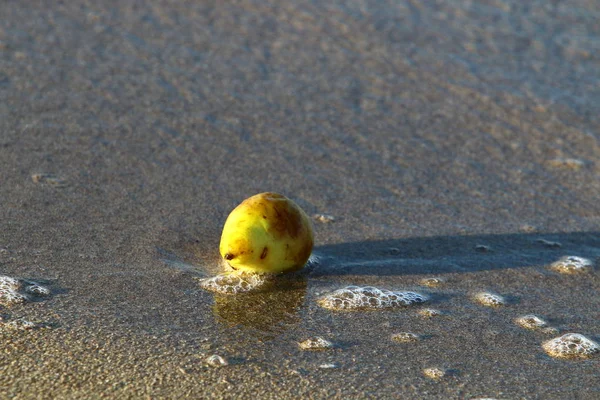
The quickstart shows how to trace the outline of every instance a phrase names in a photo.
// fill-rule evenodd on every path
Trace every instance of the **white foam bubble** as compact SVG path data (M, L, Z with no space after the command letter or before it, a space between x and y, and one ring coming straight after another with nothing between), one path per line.
M480 252L487 253L492 251L492 250L491 246L480 244L479 244L475 246L475 250Z
M473 298L477 302L484 306L493 307L502 306L506 304L506 300L501 296L497 294L489 292L480 292L475 294Z
M333 343L321 337L313 337L315 338L310 338L298 343L299 347L303 350L315 350L319 351L326 350L330 349L334 347Z
M538 228L532 225L528 224L524 224L519 227L519 228L521 231L529 233L538 231Z
M446 374L446 371L443 369L435 367L431 367L433 368L426 368L423 370L423 374L427 377L436 380L443 378Z
M400 343L405 343L416 342L420 340L420 336L416 334L409 332L398 332L400 333L396 333L391 336L392 341L394 341Z
M235 271L208 278L200 279L200 287L209 291L224 294L236 294L260 291L271 285L274 277L268 274L260 274L243 271Z
M539 243L549 248L558 248L562 247L562 244L558 242L549 241L544 239L538 239L537 238L536 243Z
M221 367L229 365L229 362L223 357L219 355L215 354L211 355L206 358L206 363L211 366L214 367Z
M325 363L327 364L323 364L319 365L319 368L322 369L333 369L338 368L338 365L335 363Z
M586 258L575 256L565 256L550 265L551 269L562 274L575 274L579 273L586 272L592 269L593 265L592 261Z
M575 333L569 333L564 335L547 341L542 344L543 349L552 357L561 358L587 358L593 355L600 353L600 345L581 334Z
M317 302L321 307L332 310L370 310L406 307L415 304L420 304L427 301L427 296L415 292L405 291L393 291L371 287L348 286L348 287L341 289L335 291L318 299Z
M37 323L27 320L21 319L17 319L1 324L0 328L10 330L31 330L44 327L42 324Z
M7 305L21 303L29 301L34 297L40 297L49 295L51 290L34 282L22 279L19 279L6 276L0 276L0 304L4 304Z
M520 326L526 329L533 330L539 330L543 328L547 327L547 322L541 318L535 315L530 314L528 315L521 316L515 319L515 323Z
M541 329L541 332L545 334L552 335L558 334L560 332L558 328L554 327L545 327Z
M309 256L309 258L305 266L307 269L313 268L320 265L321 261L321 258L317 255L313 253Z
M38 297L42 297L50 295L50 291L49 289L34 282L26 282L26 283L24 287L25 292L34 296Z

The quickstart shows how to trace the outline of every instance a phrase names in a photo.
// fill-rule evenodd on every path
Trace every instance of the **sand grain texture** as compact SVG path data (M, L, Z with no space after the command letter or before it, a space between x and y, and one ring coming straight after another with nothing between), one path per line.
M51 296L0 309L1 323L19 318L45 324L46 329L1 330L0 387L13 398L400 398L598 398L599 357L578 361L552 359L540 346L549 336L515 326L514 319L527 314L542 315L561 332L578 332L599 341L600 282L597 265L600 255L600 90L598 9L594 1L451 1L443 2L389 1L102 1L37 2L24 0L0 3L0 274L40 282L50 288ZM199 288L197 278L220 273L218 246L222 225L231 209L249 195L266 191L283 192L311 215L334 215L331 223L315 223L316 251L321 261L308 272L285 278L275 290L238 296L215 295ZM423 318L414 310L332 313L315 304L320 295L350 285L372 286L399 291L424 289L444 318ZM582 274L560 275L547 267L567 254L594 260L596 266ZM335 337L336 348L326 352L304 352L296 343L315 336ZM472 303L470 295L482 291L502 293L508 306L489 308ZM416 333L422 340L402 346L390 340L392 334L405 331ZM448 372L441 380L428 379L421 371L432 366ZM204 361L215 353L227 360L227 366L213 368ZM442 277L442 286L422 288L422 278Z

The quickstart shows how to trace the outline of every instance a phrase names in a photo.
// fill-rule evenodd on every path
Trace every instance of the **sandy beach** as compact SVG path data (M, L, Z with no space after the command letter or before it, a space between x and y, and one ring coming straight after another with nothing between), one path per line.
M75 399L105 398L326 399L597 399L600 395L600 354L580 359L560 359L545 353L541 343L572 331L600 343L600 33L598 5L589 1L521 2L509 0L424 2L412 1L123 1L92 2L9 1L0 3L0 275L36 282L51 291L47 296L26 295L28 301L13 305L0 295L0 397ZM223 272L218 250L221 230L229 212L246 197L265 191L279 192L294 200L310 215L331 215L331 223L314 218L316 266L283 278L271 291L233 296L215 294L201 289L198 280ZM351 284L427 294L428 303L399 309L337 312L318 306L319 297ZM564 274L549 266L564 256L580 256L592 264L580 273ZM514 319L531 313L544 319L555 331L523 329ZM318 336L336 344L326 351L303 351L297 343ZM500 295L505 304L491 308L476 301L478 292ZM419 336L417 342L397 343L391 336L405 331ZM445 376L433 379L426 369L438 368Z

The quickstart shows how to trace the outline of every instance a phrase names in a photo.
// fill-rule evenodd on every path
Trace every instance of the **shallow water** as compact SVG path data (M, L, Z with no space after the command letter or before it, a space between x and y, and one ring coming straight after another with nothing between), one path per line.
M577 361L552 359L540 345L551 336L517 326L514 318L535 313L562 333L575 332L600 340L598 260L600 256L600 118L600 36L597 4L592 1L505 1L385 2L365 0L321 3L306 1L174 2L73 2L42 5L27 1L0 4L0 274L44 283L53 292L50 297L0 310L7 320L22 319L45 323L48 329L0 330L7 350L0 357L0 384L13 393L73 398L102 393L113 397L177 397L188 396L285 398L312 397L417 398L595 398L599 357ZM320 265L288 278L273 291L236 297L218 296L200 289L197 278L221 273L218 248L222 225L229 211L247 196L268 190L281 192L298 202L309 214L331 215L334 222L314 221ZM351 284L392 290L423 291L442 315L426 319L418 307L392 311L332 312L317 306L318 297ZM597 265L581 274L563 275L548 267L563 256L586 257ZM303 352L296 343L319 336L337 344L331 351ZM507 301L503 307L485 307L472 300L482 290L499 294ZM420 335L419 342L397 343L390 338L401 331ZM430 367L445 371L444 377L434 381L423 374ZM229 364L217 368L206 361L217 354ZM443 277L438 287L423 286L422 279Z

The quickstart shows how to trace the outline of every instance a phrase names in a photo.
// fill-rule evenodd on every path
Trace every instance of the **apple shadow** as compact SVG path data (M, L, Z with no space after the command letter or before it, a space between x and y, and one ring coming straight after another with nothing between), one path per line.
M319 263L309 271L309 276L362 275L383 275L426 274L475 271L547 265L563 256L570 255L585 257L593 260L600 258L600 232L591 232L494 234L484 235L423 237L333 244L315 247L314 253L319 259Z

